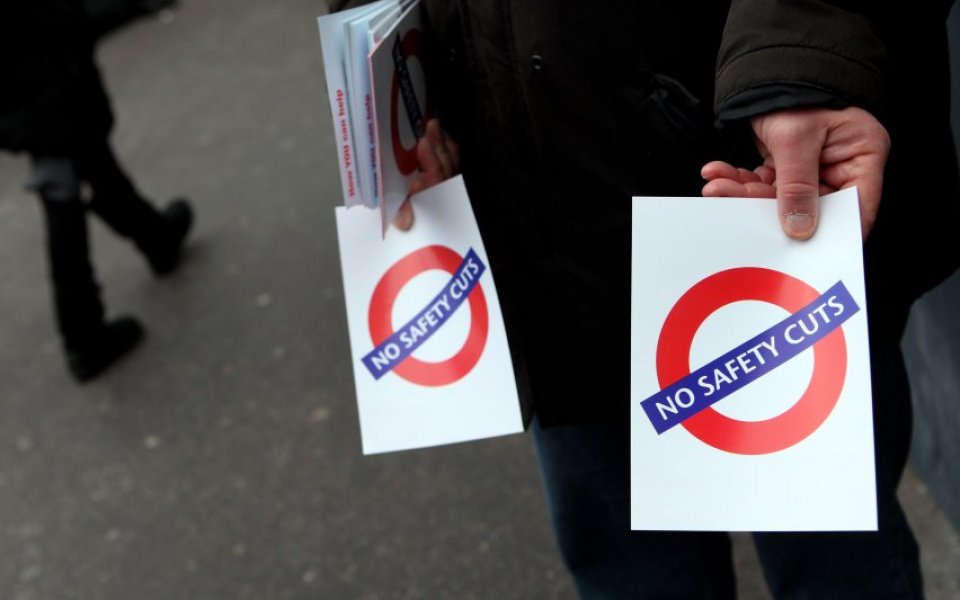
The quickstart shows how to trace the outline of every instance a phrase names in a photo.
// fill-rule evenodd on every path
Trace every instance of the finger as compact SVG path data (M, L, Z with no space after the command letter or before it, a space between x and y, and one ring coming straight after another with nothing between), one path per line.
M776 194L780 219L783 230L789 237L799 240L809 239L814 233L817 225L819 202L819 174L820 156L824 140L825 133L813 131L800 125L789 124L772 132L764 142L771 155L776 173Z
M434 153L439 170L440 177L445 180L460 172L460 149L455 140L444 132L437 119L431 119L427 125L425 136L429 142Z
M392 222L397 229L401 231L407 231L412 227L414 216L412 206L409 196L400 206Z
M701 192L703 197L741 197L746 193L745 186L739 182L728 178L709 180L703 187Z
M425 182L425 187L439 183L444 179L441 165L430 141L428 137L424 136L417 144L417 158L421 173L417 179Z
M776 187L770 184L759 182L751 182L744 185L746 193L744 197L753 198L763 198L776 199Z
M443 180L450 178L453 174L454 170L452 158L445 143L442 142L434 147L433 149L440 167L440 174Z
M747 183L760 182L762 181L759 175L753 171L748 170L743 168L737 168L738 176L738 180L743 183Z
M883 180L882 172L885 155L869 155L860 158L856 161L832 165L825 169L823 187L828 187L833 191L840 189L856 186L858 191L862 233L865 240L874 226L881 199Z
M714 161L704 166L701 170L701 176L705 179L709 180L718 179L728 179L742 183L761 182L761 177L756 173L747 169L734 167L728 163L721 161Z
M708 181L718 179L738 180L738 172L735 167L723 161L712 161L703 166L701 170L701 176Z
M771 185L775 184L776 172L772 167L765 165L761 165L754 170L754 172L762 182Z
M434 146L440 145L443 142L442 137L442 131L439 124L439 119L433 118L428 120L425 129L425 135L431 142Z
M443 135L444 144L449 154L451 162L451 176L460 172L460 153L459 146L454 139L444 132Z
M424 137L428 142L430 151L433 153L438 170L440 179L443 180L449 177L451 169L450 158L446 149L441 128L437 119L430 119L427 123Z
M881 200L882 180L882 167L877 170L878 176L870 178L861 178L856 184L858 188L861 222L861 229L864 241L872 230L875 223Z
M860 176L853 181L853 185L858 187L862 233L864 241L874 226L881 201L883 182L883 170L885 158L871 157L864 162L872 163Z
M857 146L859 150L854 160L845 161L850 165L851 175L847 183L840 183L827 179L828 183L839 189L855 185L859 189L861 217L864 240L872 229L881 200L883 184L883 174L890 149L890 138L886 129L874 116L860 108L851 107L842 111L853 126L849 128L851 136L860 142Z
M702 195L705 197L733 197L756 198L776 198L776 189L772 185L761 182L750 182L744 183L727 179L719 179L708 182L702 189Z
M412 198L417 194L430 186L425 181L423 177L416 177L412 182L410 186L408 195L407 202L411 202L411 198Z

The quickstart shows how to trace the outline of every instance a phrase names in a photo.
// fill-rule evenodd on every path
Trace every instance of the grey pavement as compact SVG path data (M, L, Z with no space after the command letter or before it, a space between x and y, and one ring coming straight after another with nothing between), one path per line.
M119 118L113 141L127 168L147 195L159 201L183 193L194 200L199 219L180 271L156 281L132 247L93 224L95 262L111 312L137 314L149 330L144 344L99 380L78 387L65 374L49 307L40 213L35 201L22 190L26 160L0 155L0 429L0 598L14 600L81 599L127 600L212 599L573 598L575 594L553 544L531 442L527 435L379 456L361 457L333 216L339 190L314 19L324 8L319 1L185 0L177 12L139 22L106 40L99 54ZM960 598L960 542L921 483L910 473L902 490L909 517L921 538L930 599ZM742 599L767 598L751 547L743 535L735 537Z

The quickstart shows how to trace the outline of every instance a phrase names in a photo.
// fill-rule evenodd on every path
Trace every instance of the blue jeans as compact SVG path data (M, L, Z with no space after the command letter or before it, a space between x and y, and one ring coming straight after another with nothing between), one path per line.
M725 533L677 532L634 532L630 530L630 480L629 428L627 424L570 426L543 428L535 419L533 429L551 516L561 553L582 598L618 600L640 598L736 598L729 538ZM909 442L910 420L909 392L899 347L872 348L879 532L758 533L753 535L766 580L775 598L830 600L865 598L923 598L917 545L894 493L903 470Z

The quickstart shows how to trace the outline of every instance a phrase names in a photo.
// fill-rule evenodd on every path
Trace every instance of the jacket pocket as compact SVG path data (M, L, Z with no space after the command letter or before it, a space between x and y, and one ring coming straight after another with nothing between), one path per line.
M718 143L717 135L714 128L712 111L692 93L678 81L666 75L654 74L644 99L641 114L646 121L648 128L658 141L657 147L662 148L664 153L701 159L715 154Z

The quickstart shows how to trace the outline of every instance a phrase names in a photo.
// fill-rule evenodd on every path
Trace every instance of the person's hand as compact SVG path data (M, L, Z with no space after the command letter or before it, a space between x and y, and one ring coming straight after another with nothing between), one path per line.
M418 176L411 182L406 200L402 203L393 221L393 225L403 231L409 230L413 223L413 211L410 197L421 191L448 179L459 172L459 149L455 141L441 129L439 122L434 118L427 122L424 136L419 140L416 149L419 168Z
M818 196L855 185L859 191L862 234L865 240L875 221L882 190L883 172L890 146L889 136L883 126L869 113L859 108L852 107L841 110L821 109L795 109L778 111L754 117L751 122L758 149L764 160L764 164L751 172L720 161L709 162L700 173L708 181L702 192L704 196L721 197L768 197L777 199L780 219L784 232L793 239L806 240L814 234L818 221Z

